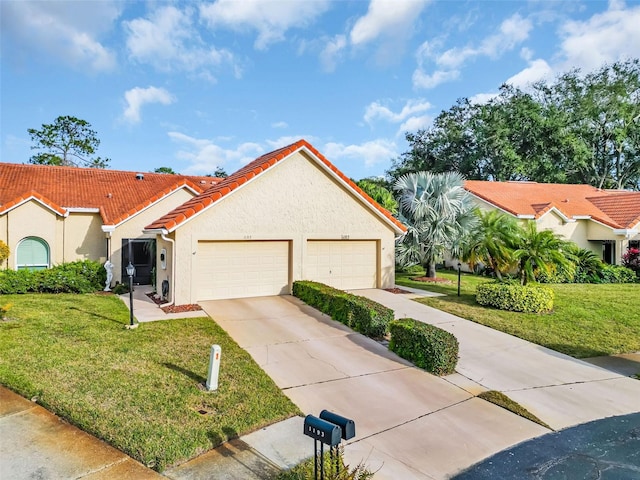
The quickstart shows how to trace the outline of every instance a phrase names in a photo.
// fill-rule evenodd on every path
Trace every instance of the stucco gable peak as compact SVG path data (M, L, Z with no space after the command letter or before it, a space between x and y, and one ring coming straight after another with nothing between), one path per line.
M198 216L212 207L224 198L244 187L269 170L298 153L303 153L305 158L310 159L328 173L339 183L359 197L363 204L398 233L403 233L407 229L386 210L380 206L343 174L306 140L302 139L297 142L265 154L238 170L228 177L144 228L144 232L151 232L163 229L172 232L188 221Z

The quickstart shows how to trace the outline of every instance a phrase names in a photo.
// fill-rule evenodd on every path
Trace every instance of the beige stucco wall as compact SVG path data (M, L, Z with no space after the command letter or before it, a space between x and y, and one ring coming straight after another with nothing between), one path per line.
M110 260L114 264L113 273L113 282L121 282L122 239L127 239L156 238L155 234L143 234L143 228L175 208L181 205L194 196L191 191L184 189L180 189L167 196L148 208L131 217L121 224L116 227L115 231L111 233L110 242Z
M43 206L39 202L31 200L11 210L2 216L3 222L3 239L10 248L10 256L6 265L12 269L16 269L16 257L15 252L20 241L27 237L38 237L46 241L49 247L50 265L63 262L64 255L63 246L63 218Z
M194 303L197 289L195 283L198 240L287 240L291 242L291 271L292 281L305 278L304 262L307 239L380 239L380 288L392 286L394 282L394 230L369 210L346 189L337 183L314 163L298 152L267 171L178 228L174 233L176 244L176 270L175 300L176 304Z
M64 262L69 262L77 260L97 260L102 263L106 261L106 245L105 234L101 231L102 221L99 213L70 213L63 223L63 236Z

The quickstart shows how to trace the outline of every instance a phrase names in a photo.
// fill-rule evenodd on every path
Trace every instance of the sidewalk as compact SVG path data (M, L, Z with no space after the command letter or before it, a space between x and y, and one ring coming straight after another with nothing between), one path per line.
M57 417L42 407L0 386L0 478L13 480L32 479L68 479L101 480L119 479L158 480L164 478L123 453Z
M455 374L443 378L475 394L483 390L497 390L503 392L556 430L607 417L640 412L640 381L584 361L563 354L421 304L412 300L401 294L394 294L381 290L370 289L354 292L394 309L397 318L410 317L423 322L435 325L455 335L459 343L459 360ZM603 365L612 361L599 360Z

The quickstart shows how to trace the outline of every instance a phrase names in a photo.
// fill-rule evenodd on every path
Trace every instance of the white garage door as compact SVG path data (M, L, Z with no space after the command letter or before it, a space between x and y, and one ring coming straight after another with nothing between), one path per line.
M236 242L199 242L196 257L198 300L224 299L276 295L289 293L289 243L285 241L238 241Z
M307 251L305 263L305 275L306 279L320 282L342 290L352 289L377 288L377 254L376 241L345 240L341 241L331 241L309 240L307 244Z

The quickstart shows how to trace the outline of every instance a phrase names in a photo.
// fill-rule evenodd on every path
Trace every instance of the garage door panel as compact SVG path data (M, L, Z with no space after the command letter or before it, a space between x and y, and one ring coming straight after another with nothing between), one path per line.
M289 241L239 241L237 242L199 242L197 259L198 300L205 300L286 294L289 290Z
M307 252L305 260L305 278L327 284L340 289L377 288L377 244L375 240L341 240L331 241L309 240L307 244Z

